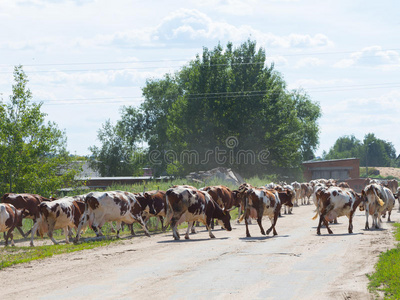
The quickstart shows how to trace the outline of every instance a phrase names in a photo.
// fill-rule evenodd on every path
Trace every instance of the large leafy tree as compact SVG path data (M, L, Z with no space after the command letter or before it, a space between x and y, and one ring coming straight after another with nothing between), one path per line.
M14 68L14 83L9 103L0 102L0 156L2 163L0 164L1 192L28 192L44 194L54 193L58 189L72 183L77 170L72 167L71 160L66 150L66 140L65 133L57 128L56 123L44 121L46 114L41 111L41 103L32 103L32 92L27 88L28 80L21 65Z
M127 107L123 109L122 119L119 123L129 135L131 145L138 141L144 140L148 146L149 157L154 159L154 153L158 154L157 162L150 161L159 174L169 169L182 174L196 170L203 170L218 166L233 167L244 175L250 175L292 171L299 170L300 162L304 159L311 159L318 142L318 127L317 120L320 116L320 106L312 101L304 91L288 91L281 75L275 70L274 65L267 66L265 49L257 48L255 41L248 41L236 48L229 42L225 49L220 45L211 50L204 48L202 53L174 74L166 74L162 79L149 79L143 89L145 100L139 108Z

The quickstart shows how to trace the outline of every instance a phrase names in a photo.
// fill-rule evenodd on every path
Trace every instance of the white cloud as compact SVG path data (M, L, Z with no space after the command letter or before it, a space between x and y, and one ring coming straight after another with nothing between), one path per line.
M359 66L384 69L392 69L400 67L400 52L397 50L385 50L380 46L372 46L361 49L363 50L352 53L349 58L343 59L334 64L334 67L339 68L348 68L354 66Z
M312 57L307 57L302 59L301 59L296 63L295 68L296 68L315 67L320 66L324 64L324 61L318 58Z

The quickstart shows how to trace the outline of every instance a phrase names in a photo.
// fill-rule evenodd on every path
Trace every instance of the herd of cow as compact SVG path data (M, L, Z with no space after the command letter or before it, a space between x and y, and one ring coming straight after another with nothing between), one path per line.
M305 183L277 184L271 183L261 187L254 187L246 183L241 184L235 191L223 186L211 186L199 189L188 185L173 186L166 191L152 191L141 193L133 193L121 191L92 192L88 194L58 199L50 199L34 194L4 194L0 201L0 232L4 232L5 243L7 247L9 238L13 246L13 232L15 228L25 237L31 235L30 245L34 246L35 233L42 237L46 233L53 242L57 244L52 231L63 228L66 244L72 236L72 229L76 230L75 243L79 240L82 231L89 227L99 236L103 235L101 228L107 222L114 222L118 238L122 224L130 225L132 234L134 235L132 224L139 223L143 229L146 236L150 236L146 225L150 217L159 217L164 232L169 224L172 230L174 239L179 240L180 236L176 226L183 222L189 222L184 239L189 239L189 233L195 231L194 222L200 222L205 225L211 238L215 237L212 232L215 218L227 232L232 230L230 210L239 207L238 222L245 221L246 229L246 236L250 237L248 226L252 219L256 219L262 235L272 233L277 236L276 224L281 213L291 214L294 206L309 204L311 198L317 211L314 220L319 216L317 234L321 235L321 227L323 223L330 234L332 234L329 224L341 216L347 216L349 220L348 232L352 233L353 228L352 221L356 209L365 210L366 220L365 229L369 229L368 217L372 215L372 227L380 228L381 218L388 214L388 222L395 203L395 198L399 198L399 212L400 210L400 189L396 180L381 182L369 179L361 193L357 193L344 182L338 183L334 180L319 179ZM25 234L22 229L22 218L30 218L34 222L31 230ZM267 215L272 225L265 231L262 225L262 217Z

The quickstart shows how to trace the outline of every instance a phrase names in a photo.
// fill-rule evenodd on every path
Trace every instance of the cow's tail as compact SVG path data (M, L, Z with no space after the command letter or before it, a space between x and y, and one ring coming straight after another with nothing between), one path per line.
M374 193L376 197L378 200L378 202L381 207L384 206L385 203L384 202L377 194L374 188Z
M312 219L313 220L314 220L318 217L320 213L319 208L319 202L317 199L316 212L316 213Z
M318 216L319 214L318 209L315 215L312 219L313 220L315 220Z
M245 217L246 214L249 207L248 208L249 204L248 201L248 197L246 197L245 204L243 211L243 213L240 218L239 221L240 222L242 222Z
M166 212L165 221L164 225L166 229L170 223L171 220L173 215L173 210L172 205L169 201L168 196L172 194L170 193L173 193L173 191L167 191L166 194Z

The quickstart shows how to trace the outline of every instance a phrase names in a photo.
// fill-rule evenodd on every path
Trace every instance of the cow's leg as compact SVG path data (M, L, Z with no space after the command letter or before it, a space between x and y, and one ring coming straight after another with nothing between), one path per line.
M115 229L117 233L116 237L119 239L120 239L120 235L118 234L120 234L121 226L121 224L122 226L121 221L116 221L116 224Z
M241 205L239 205L238 210L238 217L236 221L237 224L240 224L240 219L242 211L242 209ZM400 203L400 200L399 203L399 204L400 207ZM399 212L400 210L399 206L399 208Z
M27 237L29 233L25 234L22 229L21 227L16 227L17 229L23 237L23 238L27 238Z
M267 234L268 236L272 228L273 232L274 237L276 235L277 235L276 229L275 228L278 217L278 213L280 210L280 205L278 209L277 207L274 213L274 217L270 219L272 224L270 228L267 230Z
M64 230L66 244L69 244L69 235L70 231L68 226L64 228L63 227L63 232Z
M164 225L164 217L160 216L159 215L159 219L161 223L161 226L162 232L166 232L167 226Z
M185 239L191 239L189 238L189 234L191 227L192 227L194 222L188 222L188 224L187 231L185 235Z
M366 221L365 226L365 230L369 230L370 229L368 220L369 216L369 212L368 205L366 205L365 210Z
M248 216L249 212L248 214L247 210L243 213L245 213L245 218L244 216L246 228L246 237L251 237L250 232L249 234L248 223Z
M142 227L146 236L150 237L150 234L145 223L142 218L142 216L138 216L140 217L136 218L139 222L139 223Z
M265 235L265 232L262 225L262 215L260 216L258 216L257 221L258 224L262 235Z
M86 223L88 219L88 215L85 213L84 212L83 216L82 216L77 229L76 232L76 236L74 240L75 244L79 239L80 237L80 233L84 224Z
M56 246L58 243L54 238L53 236L53 232L55 224L55 221L53 220L47 220L48 224L48 232L47 234L48 236L52 241Z
M387 222L391 222L391 217L390 219L391 215L391 211L388 211L388 218Z
M354 214L354 211L351 211L349 217L349 225L348 230L349 234L352 234L353 232L353 226L352 222Z
M215 237L211 231L211 226L210 226L213 221L214 220L210 217L206 217L205 221L202 221L202 222L206 227L209 233L210 238L215 238Z
M326 211L325 211L324 215L323 222L325 225L327 229L329 234L333 234L333 233L329 227L328 223L329 224L330 223L326 220L325 216L330 212Z
M4 237L5 239L5 246L8 246L8 241L10 238L11 244L11 246L14 246L13 236L13 232L12 234L14 228L13 227L11 228L7 231L7 235L6 233Z
M172 218L170 222L170 227L171 227L173 232L173 236L175 240L180 240L180 236L178 231L177 228L177 220L174 218Z
M33 248L34 244L33 242L34 236L36 233L39 225L39 221L37 220L36 220L31 230L31 237L30 246L32 246Z
M199 222L197 220L191 228L191 232L192 234L196 234L197 232L195 228L197 226L198 227L199 226Z

